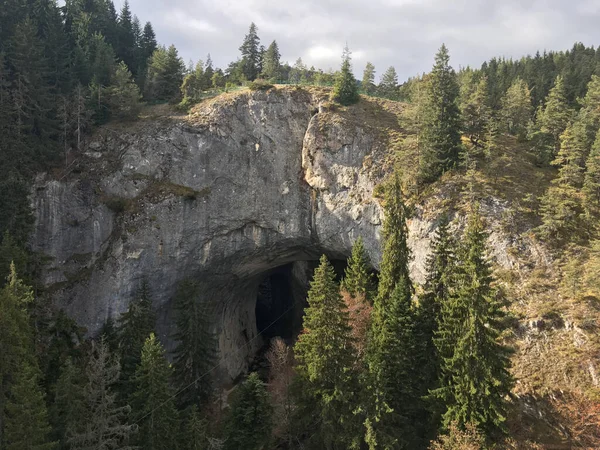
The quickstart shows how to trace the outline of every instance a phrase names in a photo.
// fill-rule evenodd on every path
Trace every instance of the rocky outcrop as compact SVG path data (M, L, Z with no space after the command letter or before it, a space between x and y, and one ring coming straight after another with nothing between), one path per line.
M37 221L31 247L50 258L43 278L55 301L94 335L108 318L123 313L143 277L147 279L160 317L158 327L165 339L171 332L171 300L179 282L188 276L200 281L204 301L216 307L215 329L218 333L224 377L234 378L243 371L262 342L257 333L255 307L258 286L269 271L286 264L317 259L322 252L339 259L349 255L353 241L361 235L376 268L380 257L380 228L383 212L372 192L383 176L382 165L386 144L369 127L326 110L318 93L292 89L279 89L266 92L244 93L207 102L187 117L144 121L118 130L109 127L101 131L72 170L61 179L39 176L32 196ZM429 240L436 222L420 217L418 211L409 226L414 257L413 272L417 281L422 281ZM510 265L504 242L495 248L501 260ZM306 274L306 268L300 263L291 273Z

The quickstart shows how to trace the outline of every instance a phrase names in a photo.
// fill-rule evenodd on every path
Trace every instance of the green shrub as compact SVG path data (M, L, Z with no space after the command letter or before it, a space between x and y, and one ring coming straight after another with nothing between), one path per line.
M123 198L117 197L110 197L106 198L104 202L106 206L114 212L114 213L119 214L123 212L127 209L129 204L128 200Z
M273 88L273 84L271 84L268 82L262 79L256 79L255 81L248 83L248 86L250 90L255 91L266 91L272 88Z

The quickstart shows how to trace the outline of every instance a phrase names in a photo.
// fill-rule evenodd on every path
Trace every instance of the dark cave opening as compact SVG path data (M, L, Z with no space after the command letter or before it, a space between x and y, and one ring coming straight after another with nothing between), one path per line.
M269 341L272 337L279 336L287 340L294 338L294 328L295 330L294 318L295 300L292 291L291 267L285 266L266 276L260 284L258 288L255 312L257 329L262 335L265 341Z

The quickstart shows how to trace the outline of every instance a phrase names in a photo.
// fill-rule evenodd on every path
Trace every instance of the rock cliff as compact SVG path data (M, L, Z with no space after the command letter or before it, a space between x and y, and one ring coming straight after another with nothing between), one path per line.
M259 287L265 278L284 267L292 285L306 287L312 262L325 252L332 260L348 257L353 241L361 235L376 270L380 256L380 229L383 211L373 191L389 171L393 153L388 134L402 131L400 103L364 99L358 106L339 110L328 103L326 91L279 88L264 92L228 94L201 104L187 116L160 115L129 124L113 125L101 129L87 145L87 149L62 176L39 175L32 198L37 221L31 247L49 258L42 278L55 303L95 335L108 318L123 313L143 278L148 281L159 316L158 330L166 343L172 331L172 298L180 281L189 276L201 282L203 300L214 309L224 378L231 380L244 371L264 340L258 333L255 309ZM524 234L507 231L504 218L511 205L504 199L484 194L481 208L489 220L491 252L501 268L519 268L525 256L534 266L545 265L545 254ZM455 186L447 186L416 204L409 224L413 279L420 283L424 278L424 265L441 204L458 195L456 203L469 203ZM302 315L302 296L294 293L294 317ZM454 226L460 228L465 221L456 207Z

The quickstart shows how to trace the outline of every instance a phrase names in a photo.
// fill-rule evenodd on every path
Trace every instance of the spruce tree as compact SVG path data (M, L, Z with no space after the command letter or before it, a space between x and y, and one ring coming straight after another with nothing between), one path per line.
M513 82L502 99L502 106L501 115L503 123L503 129L509 133L518 136L522 139L525 137L527 126L531 119L533 110L531 100L531 92L525 81L518 77Z
M14 264L11 264L6 284L0 292L0 330L3 330L0 334L0 371L0 443L3 438L2 434L4 427L7 403L12 388L19 378L24 366L35 367L37 362L35 356L33 345L33 335L26 307L33 301L33 291L19 279Z
M362 238L360 236L355 242L352 248L352 254L348 261L344 278L342 282L342 288L354 297L361 296L367 301L369 301L372 288L372 277L369 271L369 257L365 250Z
M590 153L586 160L586 164L583 187L584 200L585 208L589 215L596 216L600 213L600 131L599 131Z
M581 223L583 211L582 199L580 193L580 188L583 182L584 174L585 130L582 123L578 122L574 124L569 124L561 136L560 149L552 164L559 166L558 176L553 181L541 200L540 210L542 221L539 231L542 236L552 239L553 245L561 245L569 239L575 237Z
M165 450L173 448L178 432L178 412L176 408L170 382L172 368L166 359L164 349L154 334L150 334L143 347L141 355L141 362L136 369L135 378L136 389L131 398L130 403L132 407L132 417L139 426L139 431L136 436L136 443L141 448L151 450Z
M419 367L421 367L421 385L420 392L428 401L428 408L433 414L431 418L436 423L444 409L435 398L427 395L429 391L439 386L441 357L437 350L433 340L438 328L442 308L449 300L455 288L456 282L457 242L450 233L448 216L442 215L431 243L431 251L426 260L426 277L423 294L419 298L419 307L417 311L417 327L419 350Z
M391 181L386 188L384 209L385 215L382 232L383 248L377 297L376 301L384 306L390 297L398 280L404 279L409 286L409 290L413 292L409 271L409 264L411 253L407 243L408 231L406 222L407 218L407 210L403 200L403 196L399 174L395 173Z
M474 86L474 88L466 100L461 106L463 130L475 147L483 147L484 142L487 137L492 117L492 111L488 104L488 88L487 79L484 75Z
M243 42L239 49L241 53L241 61L240 61L242 73L246 80L253 81L257 77L260 72L261 55L260 52L260 40L257 34L258 30L255 24L251 23L248 33L245 37Z
M131 408L127 406L117 406L116 393L112 390L120 377L120 366L117 359L112 356L105 341L102 339L94 344L86 368L87 383L84 389L84 409L76 430L72 433L68 440L71 450L93 450L97 449L106 450L127 448L126 444L136 430L136 426L128 423L128 419Z
M145 95L149 100L170 101L178 98L180 94L180 88L183 81L185 67L183 62L174 46L168 48L162 47L157 48L153 53L148 64L148 70L145 87Z
M358 87L352 71L351 62L351 53L347 45L344 49L342 57L342 63L340 71L337 75L333 89L332 96L333 99L343 105L350 105L358 102L359 98Z
M155 331L156 316L152 307L152 301L149 288L146 280L144 279L134 297L130 303L127 311L123 313L119 319L117 332L118 336L118 343L121 369L120 371L119 392L124 400L128 398L137 386L134 377L137 368L141 361L142 351L145 345L147 337Z
M364 93L371 94L375 91L375 68L373 64L369 62L367 62L366 66L363 73L363 79L362 77L361 87Z
M191 280L185 280L179 285L174 301L174 306L176 314L176 323L177 331L173 337L178 343L174 352L174 378L178 389L183 391L179 396L180 403L183 407L194 405L203 406L213 393L211 373L216 358L217 344L216 337L212 329L211 305L207 303L200 295L199 285Z
M39 383L39 369L28 364L24 363L21 367L11 388L9 397L6 407L6 418L4 426L4 442L6 450L50 450L56 448L56 443L50 440L51 427L48 421L48 416L43 391Z
M66 450L70 448L68 442L69 437L74 433L85 411L84 385L86 380L78 366L74 364L72 358L67 358L60 370L60 375L54 388L54 401L52 404L51 415L52 423L56 438L59 442L59 448Z
M367 353L368 375L372 405L369 420L373 429L374 438L380 448L415 448L419 442L419 421L423 408L420 398L419 379L415 374L418 351L415 316L411 308L412 286L409 280L402 276L394 281L394 290L384 306L379 302L375 305Z
M493 279L490 265L486 256L487 235L479 213L477 208L470 216L459 254L460 268L457 272L457 289L442 306L438 329L435 334L435 344L441 359L440 387L432 392L443 401L447 409L443 416L444 425L449 426L455 421L460 428L472 423L490 438L506 431L507 398L512 386L512 380L508 371L510 364L509 356L510 350L501 342L505 313L495 291L491 286Z
M185 411L186 417L182 424L183 426L181 441L183 450L208 450L208 424L206 419L202 418L196 405L194 405Z
M118 24L118 45L116 51L118 56L127 66L130 71L135 73L137 68L135 66L135 59L136 41L134 31L132 14L130 8L128 0L125 0L119 15Z
M112 79L112 83L107 92L108 99L111 115L117 118L124 119L132 119L136 117L139 112L141 96L139 88L135 83L131 73L123 61L117 67L114 75Z
M281 76L281 71L280 55L278 45L276 41L274 40L267 49L263 59L263 66L262 75L265 79L277 81Z
M398 77L395 68L391 65L386 71L381 78L378 88L378 94L390 99L397 99L398 95Z
M340 295L333 268L325 256L323 255L313 277L308 295L308 304L303 321L303 331L294 347L302 396L298 401L308 410L312 410L321 420L317 423L314 438L322 448L346 448L358 442L357 429L353 413L356 390L356 375L353 370L354 361L352 341L348 315L345 305Z
M446 46L442 45L435 58L435 64L426 84L426 100L423 108L422 127L419 144L420 149L419 178L421 182L433 182L444 172L454 167L459 162L460 144L460 113L457 102L459 91L456 75L449 63L449 55Z
M253 372L248 377L234 392L230 408L230 412L225 425L227 437L225 448L229 450L237 450L242 448L250 450L258 450L268 447L273 423L273 412L266 386L260 379L257 373Z
M548 134L554 144L549 151L550 161L556 156L560 148L560 138L572 117L572 111L567 102L563 76L558 76L553 87L550 91L546 99L545 106L538 115L537 120L540 130L544 133Z

